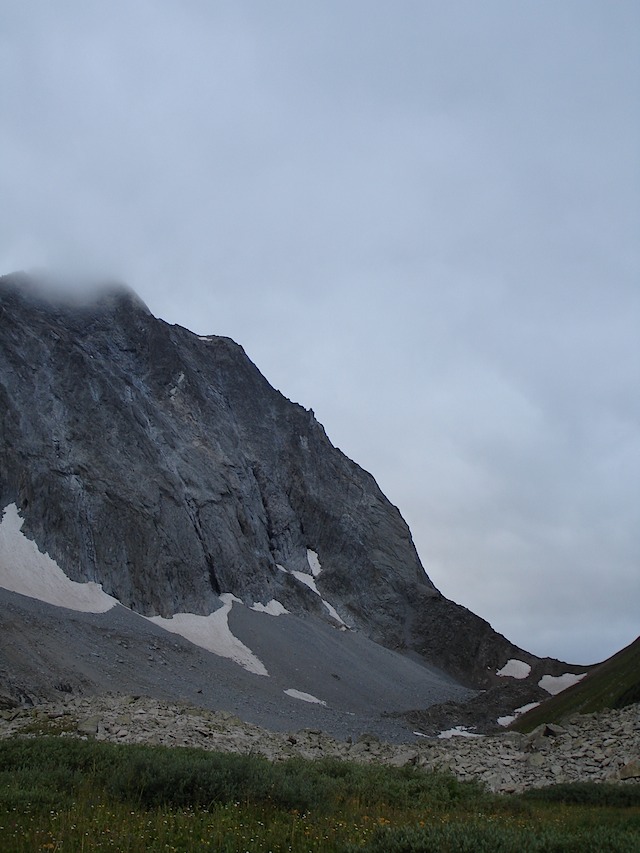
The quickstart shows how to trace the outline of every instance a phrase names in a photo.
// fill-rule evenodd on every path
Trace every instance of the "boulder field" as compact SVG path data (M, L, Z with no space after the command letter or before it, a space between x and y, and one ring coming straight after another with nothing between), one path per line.
M230 752L260 754L275 762L296 756L312 759L330 757L365 763L379 763L398 767L410 765L427 770L448 770L460 780L477 779L494 792L511 793L555 783L582 781L621 781L631 784L640 782L640 704L596 714L576 715L560 725L546 723L527 735L511 732L488 736L451 736L447 739L415 736L413 742L389 743L365 732L356 739L338 740L318 730L309 729L293 732L275 732L244 722L228 712L210 710L138 696L104 695L91 697L69 696L30 708L0 710L0 737L32 736L44 733L129 744L139 743Z

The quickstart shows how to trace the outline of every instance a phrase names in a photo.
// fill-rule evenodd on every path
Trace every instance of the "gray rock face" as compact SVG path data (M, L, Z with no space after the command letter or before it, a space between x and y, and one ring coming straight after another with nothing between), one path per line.
M404 519L378 488L374 478L334 447L313 414L274 390L235 342L214 335L204 338L153 317L136 296L124 288L110 289L86 304L57 303L40 295L26 276L0 278L0 505L16 502L25 521L23 532L38 543L74 581L96 581L126 606L144 615L207 614L219 607L219 594L231 593L249 604L277 599L291 612L332 620L319 598L290 572L309 573L308 548L317 553L323 570L316 583L347 624L389 648L413 650L468 684L485 685L511 655L536 666L539 660L509 643L482 620L440 595L423 569Z
M32 535L74 580L96 580L124 604L143 614L208 613L215 609L220 591L254 602L277 598L292 609L317 609L316 598L277 565L308 573L307 548L317 551L323 567L321 587L342 600L353 623L370 624L372 632L400 640L405 606L415 586L435 594L415 551L406 524L369 475L333 447L313 415L273 390L237 344L226 338L201 339L190 332L155 319L131 293L116 290L92 305L71 308L39 301L5 282L2 291L1 381L2 437L0 476L2 505L15 500L26 519L25 533Z

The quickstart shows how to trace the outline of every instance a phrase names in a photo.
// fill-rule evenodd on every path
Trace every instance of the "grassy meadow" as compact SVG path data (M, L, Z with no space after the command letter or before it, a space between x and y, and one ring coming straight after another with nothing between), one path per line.
M128 746L58 737L11 738L0 743L0 848L4 853L44 851L221 851L336 851L378 853L418 853L422 851L449 851L457 853L572 853L637 853L640 849L640 785L562 785L517 796L491 795L476 783L461 783L451 775L327 760L311 761L296 759L274 765L261 757L146 746Z

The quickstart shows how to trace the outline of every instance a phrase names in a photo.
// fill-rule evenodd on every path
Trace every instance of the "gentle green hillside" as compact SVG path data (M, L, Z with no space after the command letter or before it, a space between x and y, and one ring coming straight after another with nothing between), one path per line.
M586 677L579 683L546 701L540 706L518 718L510 728L527 733L544 722L560 722L574 713L590 713L612 708L618 708L640 701L640 637L632 643L590 671Z

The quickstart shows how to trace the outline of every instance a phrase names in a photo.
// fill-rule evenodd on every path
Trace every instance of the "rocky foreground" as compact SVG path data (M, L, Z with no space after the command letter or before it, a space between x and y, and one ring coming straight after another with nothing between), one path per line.
M339 741L319 731L307 729L293 733L273 732L245 722L227 712L203 710L192 706L135 696L104 695L99 697L68 696L56 703L0 711L0 738L46 733L131 744L140 743L263 755L272 761L297 756L312 759L332 757L359 762L448 770L461 780L478 779L492 791L508 793L559 782L586 781L620 781L640 783L640 703L623 709L596 714L574 716L562 726L552 724L541 726L529 735L507 732L497 735L442 739L421 737L411 743L393 744L380 741L375 735L362 734L357 740Z

